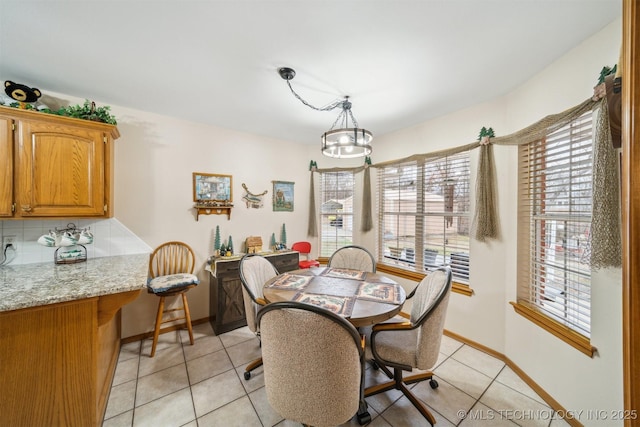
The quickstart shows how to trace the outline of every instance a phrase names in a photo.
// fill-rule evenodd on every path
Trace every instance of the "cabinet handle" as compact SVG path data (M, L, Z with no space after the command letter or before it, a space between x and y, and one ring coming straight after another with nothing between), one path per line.
M30 205L21 205L21 208L23 212L31 212L32 209Z

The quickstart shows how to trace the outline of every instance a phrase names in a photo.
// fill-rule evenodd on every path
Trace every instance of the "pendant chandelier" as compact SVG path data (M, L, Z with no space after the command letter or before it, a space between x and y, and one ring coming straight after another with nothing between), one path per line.
M369 156L372 151L371 143L373 136L371 132L363 128L359 128L357 121L354 117L351 109L352 105L347 96L342 99L337 100L325 107L319 108L310 104L300 97L293 89L290 82L295 77L295 71L287 67L283 67L278 70L281 77L286 81L289 88L296 98L300 100L303 104L317 111L330 111L338 108L342 109L340 113L329 130L323 133L321 137L321 149L323 154L329 157L338 158L353 158Z

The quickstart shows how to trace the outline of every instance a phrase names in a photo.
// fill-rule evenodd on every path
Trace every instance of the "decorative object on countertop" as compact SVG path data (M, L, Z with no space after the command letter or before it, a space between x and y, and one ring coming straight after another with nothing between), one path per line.
M200 214L226 214L229 220L233 206L232 187L232 175L226 175L212 174L193 172L193 199L195 203L194 207L196 210L196 220L198 220Z
M225 243L223 242L220 247L220 256L226 256L226 253L227 251Z
M273 185L273 211L290 212L294 212L294 182L282 181L272 181Z
M61 229L56 227L54 230L50 230L48 234L41 236L37 241L40 245L57 248L54 254L54 262L57 264L67 264L86 261L87 257L86 247L84 245L93 243L93 235L89 228L78 229L74 223L68 223L66 227Z
M262 251L262 238L259 236L250 236L246 239L245 243L246 249L246 253L258 253Z
M214 241L214 256L219 256L220 254L221 241L220 236L220 230L218 224L216 227Z
M231 234L228 239L226 256L232 256L234 253L232 237Z
M275 237L275 233L272 233L270 241L270 246L274 251L277 243Z
M87 260L87 251L85 246L80 244L75 245L67 247L60 247L56 249L55 254L55 264L70 264L74 263L83 262Z
M265 190L264 192L257 194L250 192L245 183L242 183L242 186L245 191L245 194L242 199L245 201L247 208L263 208L263 197L267 194L268 190Z

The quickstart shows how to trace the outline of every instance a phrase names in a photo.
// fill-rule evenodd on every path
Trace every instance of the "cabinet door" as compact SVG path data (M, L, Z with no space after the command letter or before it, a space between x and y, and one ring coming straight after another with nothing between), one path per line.
M13 199L13 142L12 120L4 117L0 117L0 217L9 217L13 215L12 209Z
M97 130L26 120L19 122L17 175L18 183L18 202L17 211L20 216L104 216L105 194L105 151L102 132Z

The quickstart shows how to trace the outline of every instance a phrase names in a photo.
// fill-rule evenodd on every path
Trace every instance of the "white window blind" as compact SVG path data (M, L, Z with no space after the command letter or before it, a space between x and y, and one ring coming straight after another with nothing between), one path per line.
M380 169L378 173L379 205L379 222L380 226L378 262L385 263L420 272L428 271L443 265L450 265L455 279L459 282L468 283L469 277L469 233L470 229L469 216L469 152L464 152L459 154L422 162L406 162Z
M330 257L336 249L353 243L353 208L355 181L353 172L323 172L321 175L321 186L320 195L321 199L320 216L321 229L320 248L320 256L325 257Z
M592 205L592 128L591 111L561 129L548 135L545 139L519 147L519 240L518 299L534 306L544 314L586 337L590 337L590 294L591 274L589 258Z

